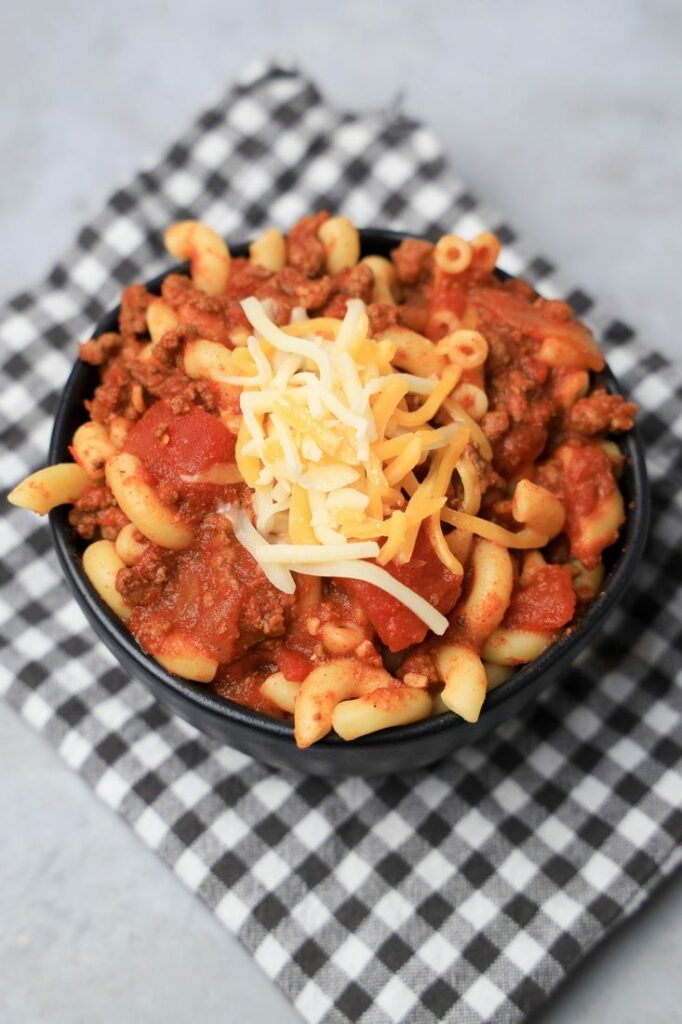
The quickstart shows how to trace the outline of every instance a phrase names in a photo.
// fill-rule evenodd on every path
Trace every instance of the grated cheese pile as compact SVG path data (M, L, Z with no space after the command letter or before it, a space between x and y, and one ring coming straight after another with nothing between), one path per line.
M388 561L404 564L410 560L421 524L428 519L432 542L442 562L459 575L463 570L443 535L440 515L453 472L459 470L466 493L472 475L464 453L474 425L451 398L447 403L448 418L458 421L436 428L428 425L458 383L461 371L450 365L439 378L427 378L397 371L392 364L396 346L370 338L364 302L351 298L343 321L331 318L306 319L302 310L289 326L280 328L269 318L265 303L250 297L241 303L253 331L245 348L232 352L235 375L221 376L221 383L239 387L242 418L236 445L237 468L252 490L255 525L244 511L229 505L221 509L232 523L237 539L253 556L273 584L289 594L295 591L294 573L366 580L397 598L440 636L448 622L433 606L382 568ZM419 465L427 470L420 482L413 472ZM406 396L415 396L416 408L407 407Z

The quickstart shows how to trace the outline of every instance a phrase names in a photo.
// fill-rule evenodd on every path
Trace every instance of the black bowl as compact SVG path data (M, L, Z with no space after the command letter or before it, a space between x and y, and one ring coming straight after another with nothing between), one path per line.
M622 536L609 553L609 566L602 592L570 634L557 641L535 661L517 671L510 680L489 694L478 722L470 725L451 713L347 742L330 735L307 750L299 750L294 742L292 725L269 717L215 695L206 687L174 676L141 650L127 629L99 598L83 572L81 561L83 543L68 523L68 508L60 507L49 513L57 553L70 588L93 629L128 673L145 684L168 710L183 717L206 734L271 765L318 775L364 775L404 771L427 765L479 739L534 700L539 692L559 679L577 655L596 634L607 615L620 600L638 565L646 539L649 508L648 485L642 447L635 430L624 437L622 445L626 458L621 484L628 513ZM97 383L97 369L79 361L72 370L58 407L49 453L50 463L69 460L68 446L76 427L86 419L83 401L91 395ZM363 252L387 255L405 236L395 232L373 229L361 231ZM96 334L116 329L119 309L115 308L97 324ZM616 378L606 369L604 379L609 390L618 390ZM148 289L158 294L165 273L149 282ZM232 246L234 255L246 255L247 245Z

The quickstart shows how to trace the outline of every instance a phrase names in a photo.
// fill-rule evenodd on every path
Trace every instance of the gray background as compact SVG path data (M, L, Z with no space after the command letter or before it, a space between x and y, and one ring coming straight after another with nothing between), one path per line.
M247 62L260 56L296 57L334 103L360 111L383 105L402 93L404 108L435 128L460 175L539 251L555 259L565 277L598 295L621 317L637 325L650 345L681 359L677 278L682 252L682 4L660 0L552 0L373 3L268 2L252 0L238 6L228 0L92 3L87 0L4 0L0 53L0 288L7 296L43 274L111 190L183 128L199 107L215 99ZM0 1019L4 1022L214 1022L292 1022L299 1019L236 942L13 713L0 705L0 879ZM536 1024L649 1024L682 1021L682 879L677 878L632 922L603 947L539 1016Z

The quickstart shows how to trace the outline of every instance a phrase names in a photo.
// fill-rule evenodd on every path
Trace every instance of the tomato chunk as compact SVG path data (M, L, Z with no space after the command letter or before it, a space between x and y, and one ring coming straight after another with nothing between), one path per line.
M397 599L371 584L355 580L342 580L342 584L350 594L358 600L382 642L392 651L398 651L424 640L428 632L427 625ZM385 567L390 574L425 599L442 613L446 614L454 608L461 590L461 578L452 573L439 559L423 527L419 534L411 561L403 566L391 562Z
M234 460L235 439L217 417L211 415L201 408L195 407L186 415L175 415L166 402L156 402L133 427L127 437L124 450L138 456L157 479L179 484L182 477L192 476L219 462L230 462Z
M580 520L588 517L596 508L599 502L610 496L616 488L610 461L605 451L596 444L570 447L570 458L566 459L565 472L564 497L569 523L579 524Z
M314 666L312 660L304 654L290 647L280 647L276 654L276 661L279 669L288 680L296 682L302 682L312 670Z
M508 628L540 631L558 629L570 622L574 614L576 602L576 597L569 574L558 565L549 565L538 570L529 581L528 585L517 591L512 597L511 603L503 622L503 626Z

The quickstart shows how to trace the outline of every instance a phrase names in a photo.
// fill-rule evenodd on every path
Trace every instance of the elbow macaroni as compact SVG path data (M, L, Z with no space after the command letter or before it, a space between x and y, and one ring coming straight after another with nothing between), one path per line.
M437 243L434 252L434 259L437 267L446 274L455 275L460 274L468 268L472 259L472 248L465 240L454 235L444 235Z
M106 460L117 451L105 427L101 424L90 420L78 427L73 436L72 445L72 453L75 459L86 471L93 480L100 480L104 479Z
M565 510L560 500L550 491L533 483L529 480L523 478L516 486L512 501L512 513L516 521L544 536L548 540L553 538L562 530L565 520Z
M181 550L191 546L194 535L192 528L182 520L176 511L163 504L152 486L146 481L141 461L134 455L127 453L118 453L108 460L106 468L106 481L120 508L139 531L149 540L163 548Z
M74 463L63 463L50 466L37 471L25 479L9 493L8 500L16 506L44 515L59 505L75 503L91 481L88 473L84 468Z
M378 335L378 340L388 343L395 347L395 353L392 359L393 364L401 369L417 376L426 377L439 376L444 370L447 364L445 357L441 354L429 339L405 327L395 326L386 329Z
M502 620L511 600L513 584L513 566L509 552L506 548L479 537L474 543L472 558L472 585L468 594L455 610L464 632L478 648Z
M102 599L114 613L124 620L130 617L132 610L124 601L116 586L116 576L121 569L125 568L125 564L118 554L114 544L107 540L99 540L87 546L83 555L83 569L90 582Z
M497 627L488 638L482 648L482 657L489 662L502 666L512 666L524 664L537 658L553 641L555 637L554 631L535 631L516 628L508 629Z
M470 723L476 722L479 718L487 690L487 677L481 659L473 649L463 644L450 644L437 649L436 662L439 676L445 685L440 696L445 707Z
M292 715L294 714L296 697L300 688L300 683L287 679L282 672L276 672L267 677L261 686L261 693L274 703L279 709Z
M294 724L295 739L299 747L308 747L331 731L334 711L338 704L394 684L398 685L384 668L377 668L350 658L335 658L315 668L301 684L295 699Z
M510 603L513 584L513 566L507 549L479 537L475 542L472 555L472 583L468 594L455 609L455 622L463 639L437 646L435 658L438 674L444 685L441 698L445 705L471 723L478 719L487 691L487 676L479 652L490 634L499 626Z
M171 307L162 299L157 298L152 301L147 308L146 317L147 328L151 339L145 346L140 355L141 359L145 361L154 358L154 349L163 336L169 331L177 327L178 319Z
M323 223L319 230L319 237L323 244L325 251L326 268L328 273L334 274L343 269L355 266L358 262L360 255L360 241L357 229L348 218L340 216L330 218Z
M486 340L478 331L459 329L441 339L436 346L436 351L445 355L450 361L458 366L463 370L471 370L480 367L488 357L488 345Z
M136 564L149 547L148 543L135 525L131 522L123 527L116 538L115 545L116 552L126 567L130 567Z
M230 270L230 254L227 246L221 237L209 227L196 221L188 220L174 224L165 230L164 237L165 245L170 254L178 259L190 261L192 279L197 288L209 295L218 295L224 292L228 281Z
M284 237L277 228L269 228L249 246L249 254L252 263L259 265L274 273L278 271L285 265L286 257L286 243Z
M470 242L473 262L476 269L485 272L492 272L495 268L500 251L500 243L496 236L490 232L483 232L473 238Z
M164 638L160 650L154 652L156 660L171 673L193 682L208 683L214 679L219 663L216 658L200 648L188 637L178 633L168 635Z
M371 269L374 279L372 298L372 302L390 305L396 305L396 272L389 260L378 256L366 256L360 262Z
M384 729L412 723L428 717L432 714L433 700L427 690L396 686L377 689L358 698L346 700L336 705L332 717L332 724L335 732L343 739L349 741Z

